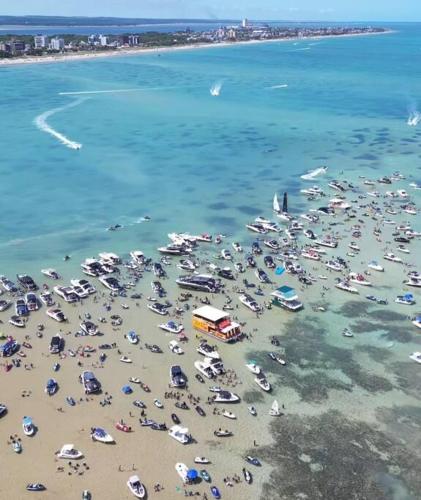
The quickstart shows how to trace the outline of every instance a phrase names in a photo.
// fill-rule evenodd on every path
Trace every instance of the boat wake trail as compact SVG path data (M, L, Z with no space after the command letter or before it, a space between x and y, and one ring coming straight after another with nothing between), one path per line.
M173 86L168 87L146 87L142 88L120 89L99 90L83 91L79 91L59 92L58 95L63 96L72 96L85 95L108 94L128 93L133 92L151 91L162 90L172 90L178 87Z
M71 149L78 150L82 147L82 144L76 142L71 140L61 133L56 130L48 124L47 120L52 116L58 113L79 105L86 100L81 98L72 102L67 105L49 110L37 116L34 120L35 125L42 131L49 134L54 137L60 142L67 147Z
M316 169L305 174L300 176L302 180L311 180L318 176L323 174L327 172L327 167L320 167Z
M219 96L223 85L222 82L217 82L213 84L210 89L210 94L213 96Z
M280 84L278 85L274 85L267 88L269 89L276 89L287 88L288 86L288 84Z
M415 111L410 112L409 116L407 120L407 124L410 126L417 126L421 120L421 113L415 110Z

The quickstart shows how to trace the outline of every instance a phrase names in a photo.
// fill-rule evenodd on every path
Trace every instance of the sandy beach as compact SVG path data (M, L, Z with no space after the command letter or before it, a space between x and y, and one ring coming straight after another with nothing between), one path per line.
M17 65L28 64L50 63L89 60L120 56L128 56L146 54L159 54L173 51L228 47L257 44L287 42L305 41L310 40L319 40L333 38L342 38L379 35L392 34L396 31L390 30L377 33L362 33L338 35L331 35L319 37L308 37L279 39L261 40L253 40L241 42L229 42L189 45L170 47L144 48L140 47L136 48L123 48L108 52L100 52L96 53L88 52L83 52L75 54L61 54L33 57L19 57L11 59L0 59L0 67L5 66L5 67Z
M234 344L223 344L209 337L209 343L216 344L227 373L203 384L195 379L194 361L201 358L196 349L202 336L191 327L191 312L205 295L193 292L188 302L180 302L180 290L173 280L182 273L175 265L179 259L173 258L170 265L164 265L168 278L160 280L172 305L169 317L161 317L146 308L154 275L141 267L143 277L127 294L140 293L143 298L112 297L95 278L88 278L99 292L73 306L54 296L68 318L68 323L60 324L46 317L44 306L30 315L23 330L8 324L9 311L0 313L2 334L30 343L30 348L22 348L21 366L1 371L1 403L7 404L8 412L0 419L1 467L14 480L0 484L0 497L23 498L26 482L40 482L48 486L41 498L78 499L84 489L91 490L94 499L133 498L125 485L129 475L138 474L146 486L149 498L174 499L197 491L199 498L211 498L208 482L184 486L173 468L178 461L198 469L205 468L226 499L258 498L263 486L278 469L266 458L268 449L274 445L274 424L295 416L316 418L329 408L351 416L358 407L357 420L381 428L378 418L379 408L393 408L398 397L400 406L413 407L419 405L418 396L407 379L408 389L402 390L396 384L397 374L388 370L391 360L412 370L419 368L408 357L421 343L421 338L409 319L417 310L393 303L397 294L412 292L419 300L419 288L401 285L409 272L419 270L420 234L410 239L410 254L398 252L392 235L403 221L419 219L402 211L396 203L396 215L386 214L391 199L384 195L387 190L407 189L411 197L414 193L404 180L395 179L393 186L375 185L381 194L372 197L362 179L352 179L355 187L342 194L352 207L348 212L340 209L311 226L316 234L333 236L339 244L335 249L326 248L320 261L311 261L299 256L301 247L313 243L298 232L298 248L282 234L270 233L261 239L274 238L297 254L307 276L315 277L312 286L299 281L299 274L286 273L280 278L267 270L274 284L258 283L253 269L248 269L234 281L225 281L224 293L207 296L212 304L220 309L232 299L230 314L241 323L246 338ZM269 294L275 287L286 283L295 288L304 304L304 311L292 313L273 306L258 316L238 302L237 295L245 280L261 288L263 295L253 295L261 305L269 303ZM193 436L194 442L184 446L171 439L166 431L155 431L139 425L140 410L132 405L135 398L145 401L147 417L172 426L170 414L175 412ZM244 255L233 253L230 239L223 238L222 244L202 243L194 253L200 272L206 272L206 261L232 267L232 262L220 260L221 248L230 248L235 261L244 260ZM180 342L185 354L178 356L168 350L168 342L177 337L159 329L157 325L171 317L183 323L188 341ZM216 384L238 394L242 400L240 404L226 405L208 404L209 387ZM258 389L244 363L253 359L261 365L273 387L271 395ZM336 278L346 278L352 270L362 274L373 286L355 285L359 293L351 294L335 288ZM92 370L102 384L102 394L86 396L78 379L81 370ZM169 366L178 362L188 378L188 389L169 389ZM54 457L64 443L73 443L85 456L71 465ZM87 313L99 326L101 334L93 337L74 336ZM104 427L115 438L115 444L107 445L90 440L90 428ZM48 354L50 338L60 330L66 343L60 356ZM152 389L149 394L133 383L133 395L124 395L121 389L131 377L138 377ZM34 437L24 437L20 423L24 415L30 415L38 429ZM387 350L391 357L387 363L373 362L368 345ZM327 269L324 263L334 256L342 256L347 264L338 272ZM53 376L59 383L59 391L49 398L44 392L45 382ZM322 362L322 354L313 347L317 334L325 343L323 349L333 355L330 361ZM268 412L274 398L278 399L285 415L274 419ZM280 351L288 364L284 367L269 360L268 351ZM327 373L336 380L328 398L321 392ZM384 272L368 271L367 262L376 257L385 268ZM246 464L244 455L251 454L262 458L262 468ZM119 280L123 283L133 282L132 272L120 266ZM132 433L121 432L114 427L121 418L134 429ZM389 305L374 305L364 297L369 293L386 300ZM234 436L217 439L212 433L219 428L232 430ZM125 336L132 329L141 337L138 345L129 344ZM381 256L393 251L402 258L402 263L386 261ZM11 449L11 439L21 439L23 451L18 455ZM170 392L189 405L189 411L175 408L176 397L168 397ZM246 484L242 476L243 466L253 473L253 484ZM236 414L236 420L229 420L220 414L224 406ZM204 466L194 464L195 456L206 456L212 463ZM206 417L199 416L193 408L193 397L206 412ZM122 325L112 327L110 317L114 313L122 317ZM157 344L164 351L159 354L146 349L146 344ZM81 356L80 346L94 347L92 354ZM323 177L322 186L332 199L334 194ZM347 338L342 335L344 328L350 328L355 337ZM253 417L246 407L255 404L258 415ZM99 345L116 343L114 349L100 350ZM153 406L154 397L163 402L163 410ZM181 316L174 313L175 306L186 307ZM119 362L122 354L133 360L130 364ZM398 336L402 329L409 336L404 343ZM66 404L67 395L75 398L76 406ZM320 206L320 200L307 202L308 207ZM262 256L255 256L259 267L264 267ZM377 317L379 326L368 323L371 317ZM359 250L350 251L351 241L358 244ZM280 346L271 345L273 335L279 340ZM75 277L83 277L75 262ZM45 277L35 276L39 284L47 282ZM106 352L106 361L100 363L100 352ZM354 356L358 356L358 365L349 365ZM246 237L250 243L256 239L251 232ZM161 492L153 491L156 484L162 485ZM59 371L52 371L55 362L60 364ZM44 325L41 339L35 334ZM2 358L3 369L11 359ZM278 255L265 248L264 254ZM97 323L100 317L106 318L106 323ZM80 354L72 358L69 349ZM50 280L48 287L58 284Z

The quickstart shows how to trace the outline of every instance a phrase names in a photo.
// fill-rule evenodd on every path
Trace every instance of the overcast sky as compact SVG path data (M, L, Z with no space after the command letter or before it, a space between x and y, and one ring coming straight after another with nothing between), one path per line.
M23 15L27 14L50 15L135 17L154 18L192 18L221 19L226 18L239 19L246 17L251 19L294 20L313 20L366 21L370 20L389 21L421 21L421 0L232 0L45 0L19 0L15 2L0 0L0 15Z

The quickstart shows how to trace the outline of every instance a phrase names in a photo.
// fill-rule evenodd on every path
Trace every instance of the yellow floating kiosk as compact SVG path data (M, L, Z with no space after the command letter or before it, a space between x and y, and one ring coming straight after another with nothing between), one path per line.
M192 324L194 329L212 336L224 342L236 341L241 334L239 324L231 320L229 315L225 312L208 305L206 305L193 311Z

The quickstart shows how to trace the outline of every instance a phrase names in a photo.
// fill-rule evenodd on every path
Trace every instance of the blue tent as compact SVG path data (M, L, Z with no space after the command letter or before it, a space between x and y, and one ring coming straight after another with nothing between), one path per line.
M192 481L197 479L198 478L198 474L197 470L193 469L189 469L187 473L187 479L191 480Z
M406 293L404 296L405 300L407 300L412 301L413 299L413 294L411 293Z
M132 388L128 385L122 387L122 392L127 395L127 394L131 394L133 392Z

